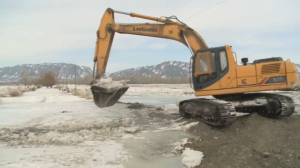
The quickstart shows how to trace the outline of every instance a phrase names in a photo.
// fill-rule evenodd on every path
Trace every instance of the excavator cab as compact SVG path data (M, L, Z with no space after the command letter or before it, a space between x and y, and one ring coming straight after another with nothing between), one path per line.
M194 55L193 60L193 65L192 69L193 75L192 74L193 83L195 91L204 89L212 85L220 80L224 75L228 73L228 60L225 46L221 47L219 47L207 49L198 50Z

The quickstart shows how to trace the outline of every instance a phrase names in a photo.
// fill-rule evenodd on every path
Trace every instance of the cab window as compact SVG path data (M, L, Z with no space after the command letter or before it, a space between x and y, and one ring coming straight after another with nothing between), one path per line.
M226 53L225 51L222 51L218 54L220 54L220 58L221 72L222 72L227 68L228 64Z
M198 60L198 72L204 72L208 71L208 65L207 67L208 62L207 57L206 55L202 55Z
M197 62L196 67L197 65L197 70L195 74L195 75L197 79L198 83L205 83L212 80L216 78L217 76L216 70L215 53L207 52L209 53L204 53L200 55L198 55Z
M206 55L199 56L201 57L198 60L198 68L197 72L207 72L211 71L212 72L216 72L215 58L215 54L214 53L210 53L209 56L209 57ZM210 71L208 68L208 64L210 64ZM209 58L209 62L208 60Z

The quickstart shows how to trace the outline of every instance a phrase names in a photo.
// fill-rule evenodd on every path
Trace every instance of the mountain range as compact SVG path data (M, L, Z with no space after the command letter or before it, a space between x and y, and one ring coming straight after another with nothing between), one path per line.
M86 76L92 76L92 68L85 66L79 66L74 64L58 63L45 63L41 64L26 64L0 68L0 83L11 83L19 81L23 72L30 76L38 76L39 74L51 71L55 73L58 79L64 79L71 80L75 78L75 68L76 70L76 74L77 78L82 78ZM137 68L132 68L119 71L112 73L106 73L106 76L113 77L136 76L155 76L163 78L174 77L187 77L189 74L189 63L185 62L175 61L168 61L156 65L139 67ZM300 64L295 64L297 65L299 77L300 77Z
M156 76L164 78L171 77L187 77L189 74L189 63L177 61L168 61L159 64L150 66L146 66L135 68L127 69L119 71L109 74L109 77L113 77L132 76Z
M51 71L55 73L58 79L74 79L75 77L75 68L76 70L76 76L79 77L90 76L92 75L92 71L90 67L84 66L79 66L74 64L58 63L44 63L42 64L25 64L8 67L6 67L0 68L0 82L3 83L8 83L17 82L21 79L21 74L25 72L27 76L37 76L41 74L46 72Z

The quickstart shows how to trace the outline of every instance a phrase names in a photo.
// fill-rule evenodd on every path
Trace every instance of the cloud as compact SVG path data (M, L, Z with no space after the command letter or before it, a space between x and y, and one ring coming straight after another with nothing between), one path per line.
M248 56L252 58L266 57L279 53L283 53L283 48L290 48L282 55L287 59L295 60L296 56L300 54L300 44L298 43L300 36L300 12L298 8L300 5L300 1L288 0L283 1L277 0L266 0L262 1L256 0L228 0L212 8L209 8L222 0L211 0L193 1L175 11L174 13L170 12L182 5L182 1L178 0L169 1L153 0L150 2L135 0L129 0L125 1L119 0L114 1L94 0L88 0L84 1L78 0L45 1L25 0L18 1L1 1L0 4L0 59L5 61L0 61L0 66L6 66L21 62L27 63L43 61L47 55L47 61L59 62L66 60L71 62L80 64L92 60L96 38L96 31L100 23L101 18L104 12L107 7L127 12L133 12L158 17L165 14L169 15L174 14L185 22L199 33L210 47L214 47L227 44L232 45L234 50L238 52L238 55ZM112 53L121 53L128 56L120 66L111 65L110 72L119 69L119 67L136 66L144 64L142 59L134 64L131 63L134 55L130 56L133 50L139 50L140 55L144 53L140 50L152 49L158 52L150 51L154 53L164 55L159 61L176 59L170 53L177 45L169 40L130 35L116 34L112 48ZM142 23L151 21L128 17L124 15L116 14L115 18L117 22L128 23ZM82 61L82 59L71 59L74 54L83 57L87 61ZM118 60L113 59L110 64L118 65ZM188 49L185 53L189 54Z

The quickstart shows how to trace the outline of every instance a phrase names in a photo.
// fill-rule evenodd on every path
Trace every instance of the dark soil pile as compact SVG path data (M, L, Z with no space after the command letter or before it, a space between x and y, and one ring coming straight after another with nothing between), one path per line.
M188 139L191 143L184 146L203 152L205 156L199 168L230 168L234 167L243 168L257 168L261 167L278 168L296 168L300 167L300 116L293 116L283 119L272 119L263 117L253 113L252 115L241 117L232 125L221 128L215 128L207 125L201 122L196 126L191 128L189 132L199 137L199 139Z
M135 102L137 103L128 103L129 105L128 104L127 108L132 109L141 109L150 108L154 108L154 106L146 105L141 103Z

